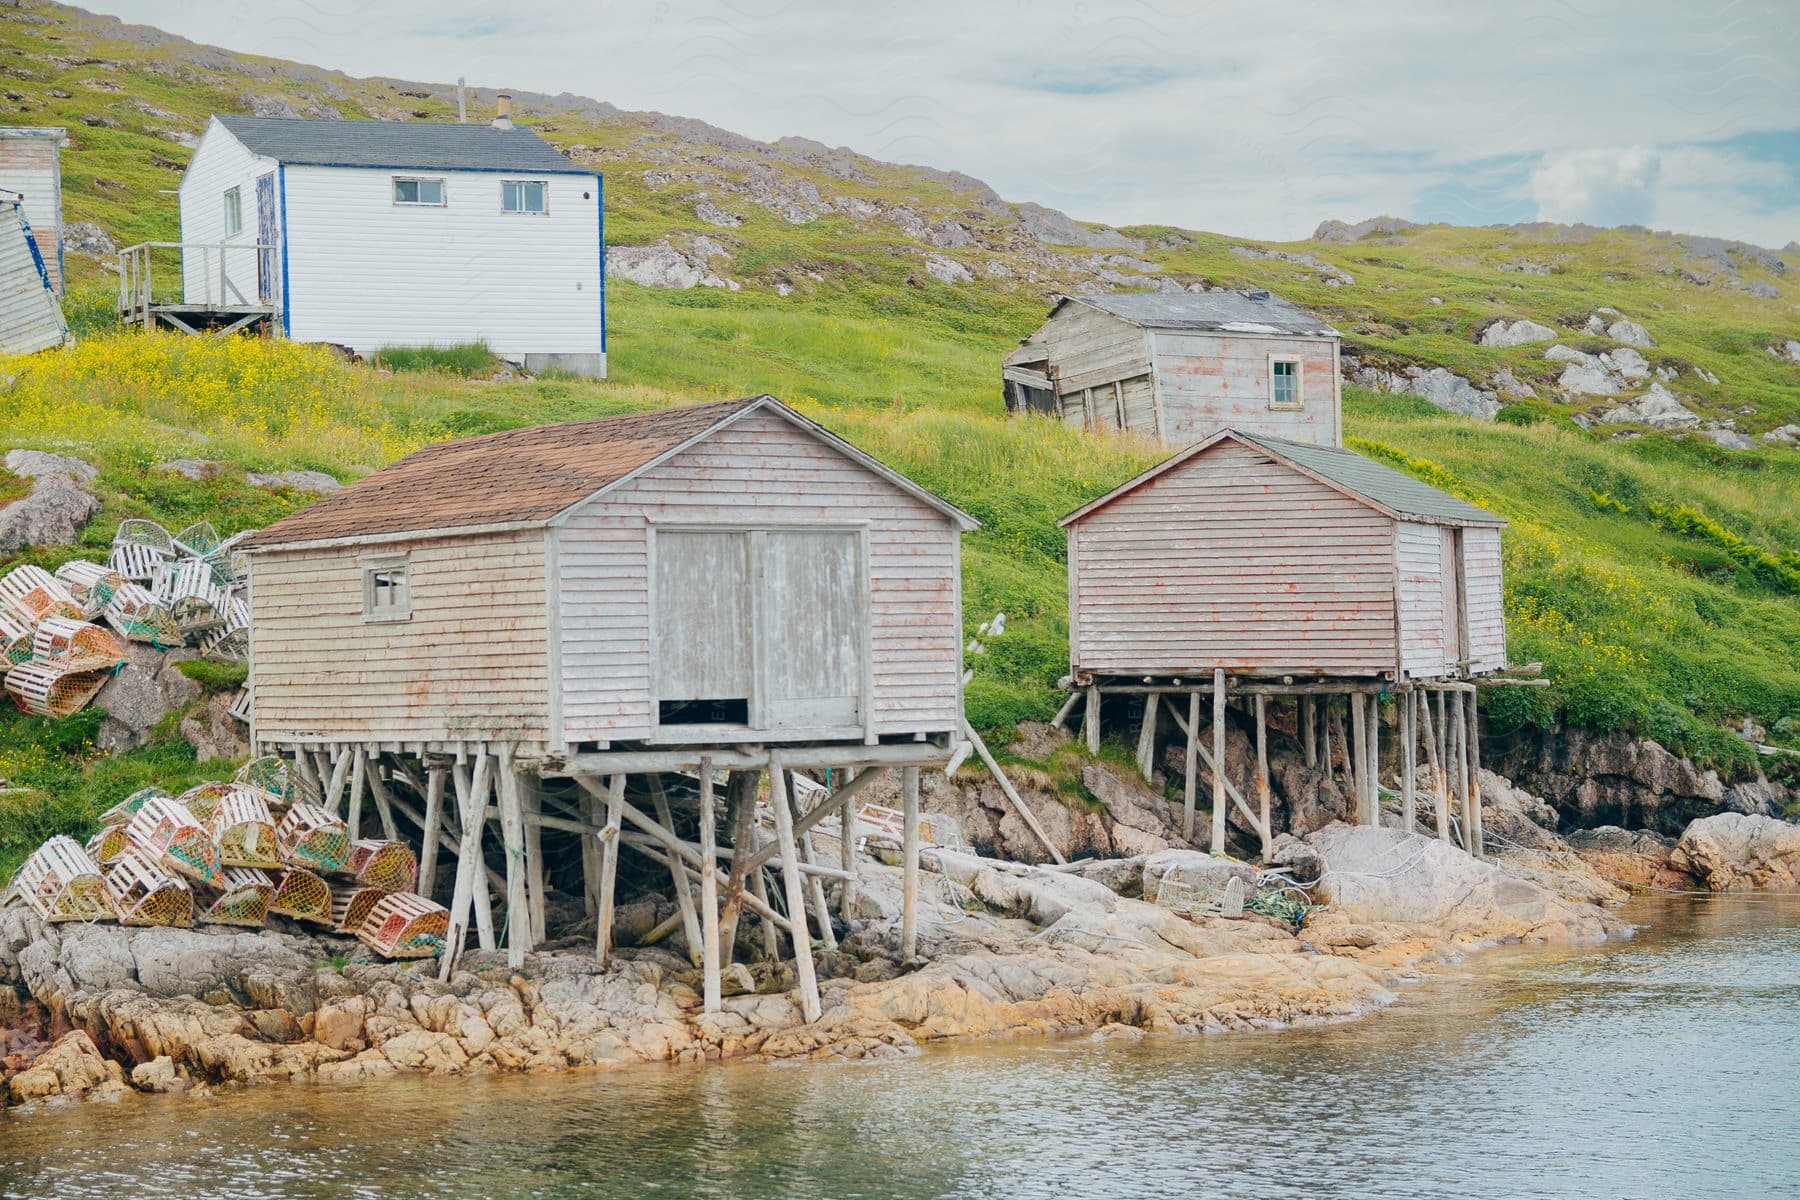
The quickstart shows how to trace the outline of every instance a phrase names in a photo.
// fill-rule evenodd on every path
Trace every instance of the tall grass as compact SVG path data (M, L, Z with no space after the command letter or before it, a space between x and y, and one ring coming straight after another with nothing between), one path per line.
M477 342L442 346L433 345L383 348L370 356L371 363L378 368L390 371L431 372L470 378L484 378L492 376L499 365L499 359L484 343Z

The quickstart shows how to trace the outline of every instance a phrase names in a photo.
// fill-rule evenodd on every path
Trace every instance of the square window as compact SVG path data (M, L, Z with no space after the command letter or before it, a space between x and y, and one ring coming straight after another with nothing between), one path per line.
M410 619L410 591L407 563L404 557L387 557L365 560L363 566L363 608L365 621L397 621Z
M225 191L223 197L223 216L224 236L230 237L240 233L242 229L241 192L239 188L234 187Z
M541 214L546 212L546 200L547 184L543 181L520 181L508 180L502 182L502 208L505 213Z
M1301 408L1300 375L1301 366L1298 360L1272 358L1270 362L1270 405L1274 408Z
M395 178L394 183L394 204L444 207L444 181L440 179L410 178Z

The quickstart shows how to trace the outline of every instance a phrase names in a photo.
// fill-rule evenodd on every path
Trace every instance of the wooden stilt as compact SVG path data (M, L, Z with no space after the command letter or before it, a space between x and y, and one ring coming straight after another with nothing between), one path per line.
M776 925L766 919L760 922L764 947L765 959L771 963L780 960L779 932ZM750 897L765 908L769 907L769 895L762 868L757 868L749 874ZM791 935L791 923L788 929Z
M1154 771L1154 753L1156 726L1161 700L1161 693L1152 691L1145 696L1142 720L1137 746L1137 764L1139 772L1146 782L1151 782Z
M1086 743L1090 754L1098 754L1101 740L1101 718L1102 706L1100 689L1096 684L1086 689L1087 701L1084 711L1083 726Z
M479 815L485 804L485 792L489 776L489 757L478 751L472 776L467 764L458 763L455 773L456 792L462 823L462 837L453 892L450 923L445 952L440 961L440 979L448 979L466 940L470 911L477 889L485 898L486 882L481 876L480 840L484 822ZM491 933L480 943L484 949L491 949Z
M750 867L749 860L754 843L756 775L747 771L735 771L730 774L727 787L728 795L727 818L732 828L732 846L737 852L732 862L720 919L722 947L725 961L730 963L735 952L736 937Z
M902 775L903 843L903 874L901 952L903 960L910 960L917 955L917 907L918 903L920 842L919 827L919 768L907 766Z
M1297 699L1299 724L1305 765L1309 767L1317 766L1317 750L1314 703L1312 696L1302 695Z
M1451 716L1450 777L1454 792L1455 809L1460 819L1463 848L1473 854L1473 839L1469 809L1466 767L1466 725L1462 692L1450 693L1449 700L1452 707Z
M380 756L365 754L365 773L371 797L374 801L384 837L391 841L399 839L399 830L394 816L392 798L385 781L381 775Z
M703 981L703 1011L710 1013L721 1011L722 993L719 939L719 902L716 871L710 868L716 861L715 805L713 775L710 760L702 759L700 766L699 797L700 846L702 861L709 866L700 872L700 896L702 933L701 946Z
M545 891L548 878L542 850L542 827L536 820L526 820L523 827L527 893L527 912L530 942L533 947L543 942L546 936L547 902ZM535 780L529 781L515 771L520 787L522 812L538 818L543 815L542 794Z
M1075 705L1082 698L1082 693L1076 690L1072 690L1057 712L1051 723L1052 728L1062 729Z
M1485 857L1484 818L1481 805L1479 723L1477 704L1478 693L1471 690L1468 694L1468 752L1470 801L1474 848L1473 853L1478 857Z
M677 861L672 860L669 865L673 892L690 962L701 963L701 936L698 916L685 872ZM674 828L672 813L658 774L650 773L647 779L657 820L673 834Z
M602 846L598 838L584 834L579 840L583 875L584 909L586 916L598 918ZM590 825L603 826L604 818L599 798L582 789L579 796L580 812L584 821Z
M1436 692L1436 732L1438 761L1447 772L1450 764L1450 725L1446 705L1446 693L1441 689ZM1451 787L1446 774L1446 791Z
M1198 742L1200 703L1199 690L1189 692L1188 721L1184 767L1184 800L1182 834L1185 841L1191 843L1193 839L1196 809Z
M1268 861L1272 852L1271 809L1271 797L1267 745L1266 712L1266 697L1258 693L1254 699L1256 758L1256 778L1261 824L1261 852L1264 862Z
M1328 778L1332 775L1333 765L1330 749L1331 744L1334 740L1338 746L1337 754L1344 759L1344 780L1347 786L1352 779L1351 768L1350 742L1345 735L1344 718L1337 704L1333 702L1333 697L1328 696L1323 699L1327 710L1328 723L1326 743L1327 747L1326 766Z
M352 747L346 752L350 758L350 780L349 784L346 823L350 838L354 841L362 836L360 823L366 771L366 757L359 747Z
M1368 790L1365 776L1368 750L1367 711L1360 695L1350 695L1348 699L1351 721L1351 761L1347 772L1354 801L1353 821L1364 826L1370 823L1368 809Z
M817 1021L823 1011L814 966L811 939L807 930L805 889L799 867L800 857L794 833L794 820L790 805L785 771L779 751L772 751L768 774L780 853L783 861L782 874L803 1018L808 1023ZM916 768L909 768L911 779L916 780ZM913 816L916 824L916 801Z
M840 866L849 876L841 884L839 892L839 911L846 923L853 919L857 898L855 804L852 793L846 792L840 808ZM851 769L845 769L838 790L855 780Z
M1216 668L1213 673L1212 728L1213 754L1213 800L1210 851L1215 854L1224 854L1226 850L1226 799L1224 777L1226 746L1226 680L1223 668Z
M1402 827L1408 833L1414 832L1416 822L1417 690L1409 689L1400 696L1400 716L1399 745L1402 773Z
M1422 736L1428 766L1432 772L1437 834L1441 841L1451 841L1447 777L1438 747L1438 722L1434 722L1431 693L1424 693L1419 696L1418 711L1423 723Z
M324 797L324 807L335 815L340 811L340 804L351 764L351 752L345 751L338 754L333 763L330 775L330 781Z
M420 854L418 891L428 899L432 898L435 888L436 872L446 775L444 768L433 767L428 770Z
M1065 862L1065 858L1008 778L977 731L964 719L963 732L1023 823L1030 829L1056 863L1061 864Z
M810 869L817 865L812 830L796 832L796 841L800 865L807 869L805 873L806 890L820 940L826 950L836 950L837 942L826 899L823 877ZM793 775L790 771L784 779L784 789L789 799L790 813L797 823L802 814L798 806Z
M1381 734L1381 711L1378 695L1367 696L1368 714L1369 757L1365 777L1368 789L1369 825L1378 827L1381 822L1381 801L1380 780L1381 758L1380 746Z
M601 848L602 858L596 933L596 958L603 965L607 963L612 947L612 930L616 900L616 883L626 778L623 774L614 774L608 778L607 792L606 827L608 834Z
M524 827L519 781L513 766L511 746L503 745L500 750L496 779L503 845L506 858L506 912L505 931L508 966L513 969L521 968L526 953L531 947L530 917L526 892Z

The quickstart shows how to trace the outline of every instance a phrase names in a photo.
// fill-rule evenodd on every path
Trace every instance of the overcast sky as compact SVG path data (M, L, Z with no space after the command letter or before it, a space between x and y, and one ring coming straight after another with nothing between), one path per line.
M584 94L622 106L691 116L765 140L796 133L884 158L970 172L1003 193L1112 223L1162 222L1262 238L1302 238L1321 219L1387 214L1468 224L1533 219L1641 224L1780 246L1800 236L1800 10L1797 0L1449 3L1191 2L1179 0L923 0L875 5L846 0L655 0L552 4L513 0L282 0L92 0L95 8L213 44L366 74Z

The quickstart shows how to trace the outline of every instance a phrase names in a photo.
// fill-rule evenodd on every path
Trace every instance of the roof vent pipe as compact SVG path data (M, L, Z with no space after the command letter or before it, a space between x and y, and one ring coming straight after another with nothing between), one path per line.
M513 123L510 116L512 101L510 93L501 92L496 95L496 115L491 124L495 128L501 130L509 130L513 128Z

